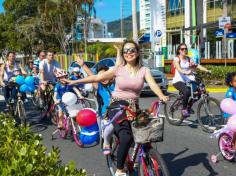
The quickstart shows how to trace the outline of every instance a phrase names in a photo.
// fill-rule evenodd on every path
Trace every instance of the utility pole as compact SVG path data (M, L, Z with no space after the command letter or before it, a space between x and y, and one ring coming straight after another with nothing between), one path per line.
M120 0L120 7L121 21L120 19L121 27L121 38L123 38L123 0Z
M137 4L136 6L136 0L132 0L132 19L133 33L133 40L136 42L138 42L138 36L137 21L137 10L136 12L137 6L136 8Z
M224 32L223 43L223 47L222 47L224 51L223 54L223 56L225 60L225 67L227 64L226 60L227 54L227 44L226 35L228 31L229 30L224 27ZM228 16L228 12L227 5L228 5L227 0L223 0L223 17L227 17Z

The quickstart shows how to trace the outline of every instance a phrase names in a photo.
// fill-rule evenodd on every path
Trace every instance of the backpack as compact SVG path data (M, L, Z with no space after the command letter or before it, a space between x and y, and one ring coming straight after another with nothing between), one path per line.
M171 73L174 77L175 74L175 71L176 69L174 65L174 59L171 64ZM188 62L190 62L190 58L188 57L187 56ZM179 59L179 63L180 65L180 60L179 56L177 56Z

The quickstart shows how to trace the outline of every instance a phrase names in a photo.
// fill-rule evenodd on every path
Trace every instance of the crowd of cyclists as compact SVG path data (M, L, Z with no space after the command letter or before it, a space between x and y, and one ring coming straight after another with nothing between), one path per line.
M6 57L6 62L1 65L0 72L0 85L4 90L4 95L7 111L9 101L14 101L15 92L14 88L9 89L7 83L12 80L15 76L20 75L26 76L31 75L35 78L38 88L37 94L39 101L39 107L43 107L45 103L44 100L44 92L48 85L54 93L53 99L58 108L59 119L58 128L63 128L63 108L65 108L61 102L63 94L67 92L75 92L79 99L85 97L87 93L82 91L83 86L88 83L92 83L94 89L96 93L96 97L99 105L98 112L99 117L103 119L105 123L115 115L117 111L113 111L107 110L107 107L114 105L124 105L129 107L134 112L138 112L140 108L139 103L139 97L145 81L148 83L151 89L160 100L164 102L168 101L169 97L163 94L160 88L152 76L149 68L143 66L138 44L132 41L127 41L123 43L121 50L116 45L117 55L116 65L111 68L101 64L97 69L96 76L86 65L83 59L78 54L77 59L78 67L74 67L70 74L61 68L59 63L55 60L53 51L39 51L37 60L30 60L25 67L15 61L15 52L9 52ZM173 86L183 93L183 104L182 115L187 118L190 113L194 113L191 107L194 102L189 102L190 90L186 85L187 80L193 83L192 88L197 87L194 84L195 77L191 74L193 68L210 73L210 71L200 65L196 65L192 59L187 56L187 46L181 43L177 49L177 55L174 60L175 73L173 79ZM110 140L112 135L115 134L118 136L120 142L117 153L117 167L116 176L120 176L127 175L124 166L126 157L133 141L132 132L130 124L135 118L127 112L124 116L129 117L120 123L112 123L105 128L103 150L104 155L109 155L111 151ZM87 78L81 73L81 68L88 74ZM232 81L233 86L235 83L235 76L231 75L232 79L228 82Z

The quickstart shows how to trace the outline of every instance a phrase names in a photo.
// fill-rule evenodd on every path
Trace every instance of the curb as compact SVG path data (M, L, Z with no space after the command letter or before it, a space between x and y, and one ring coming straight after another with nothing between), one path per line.
M208 89L206 90L212 93L225 93L226 92L228 88L220 88L214 87L216 88L212 87L213 88L209 87L205 88ZM169 86L168 89L168 91L177 91L173 86Z

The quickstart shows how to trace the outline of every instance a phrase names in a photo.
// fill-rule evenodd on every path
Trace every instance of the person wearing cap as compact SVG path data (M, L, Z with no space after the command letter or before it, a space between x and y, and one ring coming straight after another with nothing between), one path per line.
M58 107L58 113L59 119L58 128L63 128L63 121L64 113L63 115L64 106L62 102L61 102L63 94L67 92L72 92L76 93L79 98L83 98L83 97L80 92L76 87L68 85L63 79L66 79L68 77L68 73L64 70L58 69L57 70L55 73L55 75L58 81L56 85L55 86L54 90L54 94L53 98L54 102Z
M10 94L11 96L13 91L14 93L14 88L9 88L11 87L6 86L9 81L14 77L16 76L17 71L21 71L19 72L23 75L27 75L27 73L21 65L22 64L17 64L15 60L15 53L13 52L8 52L7 55L7 59L6 63L1 65L0 74L0 86L3 87L4 87L4 96L7 108L8 108L9 105L8 104L10 96Z

